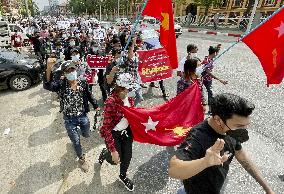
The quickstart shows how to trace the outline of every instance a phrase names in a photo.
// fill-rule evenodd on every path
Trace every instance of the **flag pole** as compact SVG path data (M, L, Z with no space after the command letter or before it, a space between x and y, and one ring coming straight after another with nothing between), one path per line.
M120 57L119 64L120 65L122 61L122 58L126 50L129 45L132 38L135 32L140 19L143 12L148 2L148 0L145 0L141 10L138 15L137 15L135 20L134 25L129 36L126 44L124 48L123 49L122 56Z
M259 24L253 29L249 32L242 36L239 40L235 42L229 47L216 57L215 58L213 61L214 62L222 56L227 52L233 47L243 40L244 38L254 31L268 20L279 12L284 8L284 5L283 5L270 16L264 20L264 21Z

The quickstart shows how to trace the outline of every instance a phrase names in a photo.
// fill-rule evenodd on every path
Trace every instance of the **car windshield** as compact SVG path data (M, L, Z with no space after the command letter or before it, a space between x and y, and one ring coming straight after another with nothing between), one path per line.
M143 30L142 33L141 37L143 40L153 38L159 38L158 33L154 30Z

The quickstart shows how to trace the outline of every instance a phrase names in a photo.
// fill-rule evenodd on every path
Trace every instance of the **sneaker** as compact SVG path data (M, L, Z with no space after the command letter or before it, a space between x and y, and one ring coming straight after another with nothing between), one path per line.
M100 154L98 161L99 161L99 164L102 164L105 159L106 159L107 149L105 148L104 147Z
M164 93L162 96L165 98L168 98L169 96L169 94L168 93Z
M129 178L121 176L120 174L119 176L119 180L124 184L125 188L129 191L134 191L134 184L133 183Z
M82 157L79 159L79 163L81 166L81 168L85 173L88 172L89 168L89 165L85 158L86 157Z

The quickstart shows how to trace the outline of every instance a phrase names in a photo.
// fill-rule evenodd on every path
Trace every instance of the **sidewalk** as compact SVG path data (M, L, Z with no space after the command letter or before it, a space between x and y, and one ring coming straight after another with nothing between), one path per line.
M241 37L246 33L241 31L240 30L227 28L221 28L221 27L216 30L212 29L214 28L210 26L189 26L188 28L188 32L200 33L204 34L217 35L227 36L236 37Z

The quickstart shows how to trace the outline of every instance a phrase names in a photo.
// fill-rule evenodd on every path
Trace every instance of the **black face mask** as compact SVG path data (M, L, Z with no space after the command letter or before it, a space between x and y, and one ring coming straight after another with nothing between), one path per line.
M241 143L243 143L249 140L249 137L247 129L234 129L236 130L231 130L227 132L227 136L228 135L233 138L237 141Z
M226 134L233 138L237 141L241 143L243 143L249 140L249 137L247 129L235 129L233 130L229 127L228 126L226 123L226 122L223 121L225 124L230 130L231 131L226 132Z

